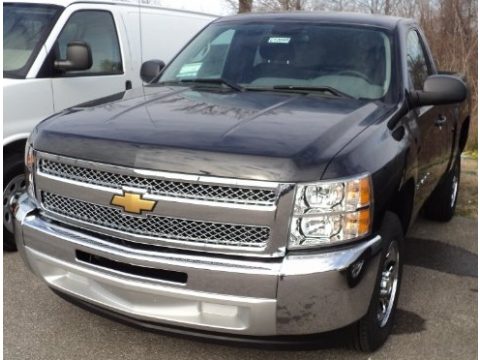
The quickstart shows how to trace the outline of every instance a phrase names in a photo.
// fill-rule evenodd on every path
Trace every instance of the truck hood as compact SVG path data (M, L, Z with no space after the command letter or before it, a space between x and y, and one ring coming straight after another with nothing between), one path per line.
M219 92L197 88L157 86L131 91L116 96L119 100L104 104L100 101L67 110L42 122L34 131L33 142L37 150L77 158L124 166L157 170L249 179L295 182L316 180L320 179L330 160L359 133L382 116L389 108L381 102L369 102L344 98L273 92Z

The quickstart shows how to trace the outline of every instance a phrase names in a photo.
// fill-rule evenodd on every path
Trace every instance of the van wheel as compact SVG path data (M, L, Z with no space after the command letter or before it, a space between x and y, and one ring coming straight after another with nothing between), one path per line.
M372 296L367 314L355 324L352 326L353 336L353 344L356 350L366 352L371 352L376 350L384 344L391 332L400 290L400 285L402 276L404 235L400 219L394 213L386 212L379 234L383 240L383 244L376 284Z
M457 201L460 179L461 160L459 156L451 170L446 175L442 182L441 182L430 196L425 205L424 210L425 217L431 220L443 222L448 222L454 215Z
M4 162L4 174L3 179L4 183L3 196L3 247L4 251L15 251L17 250L13 233L13 215L11 211L11 204L17 195L26 189L26 181L24 171L24 163L23 154L19 153L14 153L6 156Z

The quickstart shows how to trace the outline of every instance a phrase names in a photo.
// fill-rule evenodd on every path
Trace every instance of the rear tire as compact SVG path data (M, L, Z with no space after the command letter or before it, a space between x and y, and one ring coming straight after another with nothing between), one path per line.
M12 252L17 250L13 232L13 215L10 209L10 205L15 196L26 189L25 174L24 161L23 154L17 152L6 155L4 159L4 172L3 179L4 183L3 196L3 247L4 251Z
M353 336L353 345L356 350L364 352L373 352L382 346L390 335L393 325L396 308L400 291L400 286L402 275L404 238L402 225L398 216L388 211L385 215L379 234L383 240L380 262L376 282L367 314L355 324L352 326Z
M447 222L451 220L454 215L457 201L460 179L461 160L459 156L456 160L454 165L450 171L446 174L444 179L438 185L425 204L424 211L425 217L431 220L443 222Z

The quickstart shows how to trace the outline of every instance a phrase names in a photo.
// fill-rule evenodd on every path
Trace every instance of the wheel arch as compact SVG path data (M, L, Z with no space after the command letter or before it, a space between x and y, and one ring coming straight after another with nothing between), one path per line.
M415 185L415 181L413 177L411 177L405 181L391 197L389 201L387 202L386 211L389 211L395 214L399 217L404 232L405 234L408 230L412 221L414 210Z
M25 150L25 145L29 134L21 134L17 136L5 139L3 145L3 152L4 158L14 153L18 153L23 155L23 154Z

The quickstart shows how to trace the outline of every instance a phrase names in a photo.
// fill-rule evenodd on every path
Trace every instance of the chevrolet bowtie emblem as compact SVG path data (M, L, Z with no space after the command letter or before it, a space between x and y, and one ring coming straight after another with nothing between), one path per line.
M156 201L143 199L141 194L125 192L123 195L114 195L110 203L113 205L119 206L123 208L124 212L135 214L141 214L145 211L152 211L155 205L156 205Z

